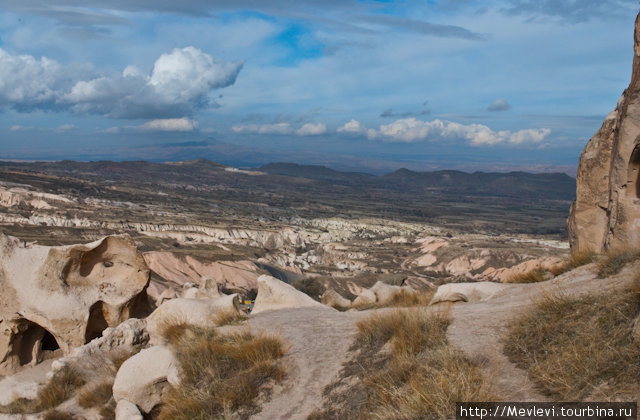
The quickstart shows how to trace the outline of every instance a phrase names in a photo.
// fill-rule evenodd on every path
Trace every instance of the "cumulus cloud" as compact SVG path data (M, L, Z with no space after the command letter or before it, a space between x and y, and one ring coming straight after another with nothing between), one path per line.
M411 118L398 120L386 125L381 125L378 130L372 129L365 130L368 138L372 139L380 139L384 141L411 142L432 139L463 139L475 146L501 144L512 144L539 143L547 137L551 132L549 128L535 129L526 129L513 132L508 130L494 131L482 124L472 124L466 125L448 121L438 120L427 122Z
M380 117L385 118L406 118L414 116L429 115L431 111L427 109L419 112L405 111L407 112L397 112L390 108L383 111L380 115Z
M306 123L297 130L296 129L296 134L305 136L310 135L320 135L326 133L327 129L326 125L323 123Z
M257 124L249 124L233 125L232 130L236 133L265 134L287 135L296 134L302 136L320 135L326 133L328 127L323 123L306 123L296 129L292 126L290 122L277 122L279 123Z
M90 66L62 65L55 61L44 57L39 60L30 55L11 55L0 48L0 105L10 106L19 111L28 112L39 109L53 111L71 110L77 113L101 114L113 118L168 118L189 115L212 104L209 94L212 90L233 85L243 63L224 63L217 61L211 56L194 47L187 47L163 54L155 61L152 72L148 74L130 65L120 75L101 75Z
M237 133L243 133L266 134L291 134L295 131L288 122L281 122L283 123L265 124L256 124L236 125L232 127L232 130Z
M358 121L354 119L353 119L346 123L342 126L337 129L337 132L352 133L362 133L366 132L366 128Z
M142 125L140 128L144 130L153 131L175 131L188 132L196 130L198 127L197 121L195 121L185 117L186 118L158 119L150 121Z
M487 108L487 110L490 111L496 112L501 111L505 111L510 110L511 106L507 100L503 98L496 98Z

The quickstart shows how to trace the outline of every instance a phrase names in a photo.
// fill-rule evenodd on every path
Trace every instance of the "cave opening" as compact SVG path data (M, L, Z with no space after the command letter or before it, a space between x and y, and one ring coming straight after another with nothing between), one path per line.
M636 145L632 153L629 161L628 170L628 187L627 194L633 194L633 198L640 198L640 145Z
M54 352L60 348L58 343L52 333L36 323L31 321L25 320L27 327L14 338L15 353L17 354L20 365L25 365L34 361L38 362L42 360L45 351Z

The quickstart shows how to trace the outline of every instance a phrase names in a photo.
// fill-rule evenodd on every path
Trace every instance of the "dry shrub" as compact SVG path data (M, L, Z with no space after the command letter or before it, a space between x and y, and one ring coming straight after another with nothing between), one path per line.
M555 276L557 276L564 273L579 267L585 265L594 261L596 257L595 253L591 251L578 251L573 253L563 262L553 266L548 270Z
M77 400L80 406L84 408L101 407L108 403L112 396L113 380L106 380L95 384L92 384L79 391L77 395Z
M54 408L73 396L74 392L86 383L77 370L68 366L64 366L63 368L57 371L52 379L45 385L39 389L36 397L33 401L22 398L17 399L7 405L0 407L0 412L7 413L35 413Z
M215 317L215 322L217 326L236 325L240 324L248 319L246 315L238 311L234 310L226 310L218 313Z
M357 324L359 331L354 348L359 350L358 356L343 367L343 379L324 390L329 402L324 410L315 412L308 418L313 420L330 419L431 419L450 418L455 416L455 401L485 401L493 399L480 367L472 362L460 351L449 344L446 337L449 320L446 315L414 309L375 314Z
M640 251L636 249L615 249L608 252L603 259L598 262L598 277L605 278L619 273L627 264L636 260L640 257Z
M533 310L517 318L511 325L505 341L505 351L512 361L528 372L529 376L546 395L563 400L583 400L597 394L599 388L608 387L619 390L630 385L638 385L640 376L640 344L632 338L633 319L639 312L639 301L638 288L631 290L617 291L597 296L570 298L560 294L548 295L541 299Z
M286 373L277 361L286 353L286 347L280 338L268 335L252 335L249 331L224 335L217 335L215 330L190 326L185 326L181 335L170 343L181 367L181 383L179 388L171 388L160 411L158 419L207 419L227 416L232 412L238 412L243 417L254 411L254 400L269 382L282 380Z
M46 412L43 417L43 420L72 420L76 418L71 414L54 409L53 409Z
M405 290L404 289L399 293L394 294L393 299L384 306L393 307L406 307L423 306L427 306L435 293L435 289L425 291Z
M402 290L394 294L392 298L386 302L364 303L352 305L352 308L362 311L364 310L391 307L401 308L404 307L427 306L435 293L435 289L429 290L420 290L402 289Z
M508 279L507 279L506 283L535 283L544 281L548 279L548 275L549 271L541 267L537 267L529 271L522 273L515 274Z

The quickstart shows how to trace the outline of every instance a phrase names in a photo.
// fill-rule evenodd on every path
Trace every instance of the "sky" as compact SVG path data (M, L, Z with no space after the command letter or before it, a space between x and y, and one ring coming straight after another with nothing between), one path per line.
M238 166L254 166L277 161L326 165L333 168L383 173L402 167L418 170L448 169L496 171L562 171L574 175L581 150L617 102L630 80L634 24L639 0L425 0L419 1L313 0L0 0L0 159L81 160L183 160L206 158Z

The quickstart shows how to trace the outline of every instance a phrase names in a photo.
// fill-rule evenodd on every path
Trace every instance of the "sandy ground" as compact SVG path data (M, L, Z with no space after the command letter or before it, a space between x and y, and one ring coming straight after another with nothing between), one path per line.
M352 345L356 331L355 322L364 316L360 312L338 312L332 309L318 308L299 308L268 311L252 316L249 323L253 331L265 331L278 333L290 344L291 348L285 358L285 362L288 368L288 376L283 385L274 389L271 399L262 407L262 411L251 418L255 420L303 420L314 410L321 408L323 404L322 393L325 387L336 379L343 365L350 357L348 349Z
M524 371L513 365L503 353L503 341L509 321L527 309L545 294L561 293L570 296L585 294L604 293L606 289L615 289L629 285L634 277L634 267L628 267L618 275L605 279L598 279L595 273L595 264L590 264L567 273L547 282L530 284L514 284L494 296L489 300L482 302L453 304L451 308L452 322L448 330L448 337L451 343L459 347L473 359L486 362L486 371L493 384L495 394L503 401L544 401L548 399L538 393Z
M540 297L547 293L565 293L569 295L604 293L606 289L625 287L633 278L633 267L628 268L618 275L607 279L598 279L594 271L596 265L590 264L547 282L534 284L514 284L483 302L450 304L451 323L448 332L450 342L461 349L473 359L484 363L495 394L502 401L546 401L545 397L538 393L524 371L513 365L503 353L503 340L509 321L530 307ZM353 356L348 350L352 344L356 331L355 322L371 314L371 311L343 313L315 308L302 308L271 311L255 315L250 322L252 329L280 333L291 345L291 349L285 358L289 369L289 375L283 386L274 389L270 400L263 405L263 410L252 418L263 420L302 420L315 409L323 406L322 390L337 378L343 364Z

